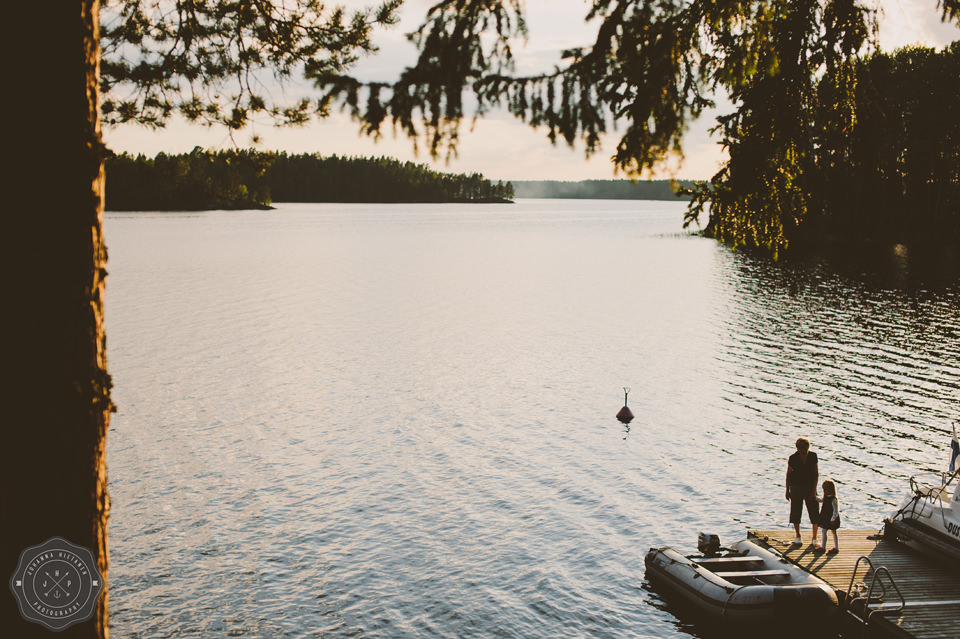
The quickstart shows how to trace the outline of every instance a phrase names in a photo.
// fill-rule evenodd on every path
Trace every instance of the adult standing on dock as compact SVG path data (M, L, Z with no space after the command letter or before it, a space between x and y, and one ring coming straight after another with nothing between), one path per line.
M786 478L786 499L791 502L790 515L790 521L794 526L796 532L795 545L801 545L802 541L800 527L804 503L812 525L812 543L816 545L818 530L818 518L819 512L816 496L818 480L818 459L816 453L810 451L810 443L808 439L801 437L796 440L796 452L789 457Z

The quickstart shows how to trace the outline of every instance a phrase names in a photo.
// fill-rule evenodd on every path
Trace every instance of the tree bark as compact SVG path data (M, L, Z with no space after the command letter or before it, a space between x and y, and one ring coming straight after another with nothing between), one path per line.
M9 583L23 550L58 536L92 551L107 584L107 519L109 510L105 454L105 441L111 407L103 316L106 252L103 236L103 151L99 113L99 0L79 0L78 5L58 3L44 7L16 2L4 12L10 31L17 30L23 56L11 65L9 100L19 108L7 126L13 129L6 152L14 161L6 167L5 255L7 259L4 315L10 326L4 331L10 356L5 384L2 514L4 579ZM8 637L50 637L50 629L23 619L9 589L0 606L0 625ZM99 599L93 618L73 625L58 634L63 637L108 637L106 587Z

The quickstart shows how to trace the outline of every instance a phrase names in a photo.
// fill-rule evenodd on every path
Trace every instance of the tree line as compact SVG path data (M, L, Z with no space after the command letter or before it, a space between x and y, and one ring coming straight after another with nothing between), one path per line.
M487 180L480 174L452 174L436 172L425 165L401 161L387 157L367 158L261 152L253 150L226 150L214 152L197 147L191 153L175 155L161 153L153 158L125 153L109 158L106 163L106 172L110 187L106 199L106 208L110 210L179 210L263 208L274 202L505 202L515 197L512 184Z
M387 157L367 158L328 156L313 154L290 155L283 152L271 155L265 178L274 201L281 202L502 202L514 199L514 188L510 182L492 182L479 173L459 174L437 172L425 165Z

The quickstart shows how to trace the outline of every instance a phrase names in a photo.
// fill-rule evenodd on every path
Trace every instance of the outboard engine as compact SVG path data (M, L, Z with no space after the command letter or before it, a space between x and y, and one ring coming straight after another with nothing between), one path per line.
M721 549L720 541L718 535L700 532L698 536L698 550L705 556L713 556L719 553Z

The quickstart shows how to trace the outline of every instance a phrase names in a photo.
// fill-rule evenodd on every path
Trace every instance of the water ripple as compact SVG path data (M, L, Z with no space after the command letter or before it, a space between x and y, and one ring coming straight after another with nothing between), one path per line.
M111 254L107 307L110 364L118 407L108 439L111 489L111 633L117 637L623 637L707 637L710 632L685 621L643 581L643 553L656 544L691 546L702 529L735 539L748 529L786 526L783 473L795 437L808 436L821 458L821 472L837 479L846 526L875 528L917 469L943 467L949 421L960 418L960 292L956 284L909 289L821 263L769 265L680 232L683 206L676 203L523 201L513 206L438 206L289 205L271 213L215 212L190 215L109 214L106 225ZM627 428L612 418L623 402L622 386L630 386L635 421Z

